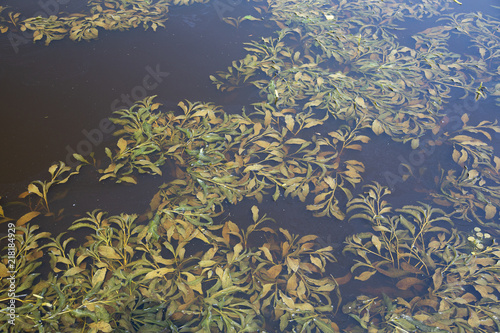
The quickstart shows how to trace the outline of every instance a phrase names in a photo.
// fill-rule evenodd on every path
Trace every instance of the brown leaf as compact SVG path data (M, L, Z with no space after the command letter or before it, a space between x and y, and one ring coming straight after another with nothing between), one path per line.
M485 206L484 211L485 209L485 218L488 219L492 219L496 214L497 210L495 206L489 203Z
M34 218L39 215L40 215L40 212L32 211L34 212L31 212L27 213L17 220L16 225L17 226L22 226L27 223Z
M417 278L412 277L408 277L398 281L398 283L396 285L397 288L401 290L406 290L416 285L420 285L424 284L424 282Z
M267 274L269 278L274 279L281 273L282 267L281 265L274 265L274 266L267 270L266 274Z
M410 273L417 274L422 274L423 272L419 269L414 266L411 265L406 262L402 262L401 267L404 271L406 271Z
M472 327L479 327L480 323L479 318L477 314L473 309L469 308L469 313L468 324Z
M350 272L349 271L346 275L338 278L334 278L337 284L340 285L346 284L346 283L350 281L352 277L352 273Z
M435 290L439 289L442 284L443 279L442 270L441 268L438 268L433 275L432 279L433 279L434 290Z

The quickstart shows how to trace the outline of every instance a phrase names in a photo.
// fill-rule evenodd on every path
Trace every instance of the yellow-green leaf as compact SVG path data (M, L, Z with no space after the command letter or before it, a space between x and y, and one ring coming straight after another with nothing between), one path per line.
M285 305L291 309L295 309L295 303L292 298L289 297L283 293L284 292L279 291L281 298L285 304Z
M258 207L254 205L251 209L252 213L253 221L256 222L257 222L258 218L258 215L259 211Z
M30 193L34 193L40 197L43 198L43 195L39 190L37 186L33 184L29 184L28 186L28 190Z
M69 269L68 269L63 276L68 277L74 276L75 275L83 271L84 271L84 269L79 267L73 267Z
M375 134L378 135L384 132L384 130L379 120L375 119L372 124L372 129Z
M98 251L100 255L106 258L111 259L121 259L121 256L117 253L113 247L109 246L101 245L103 246L99 246Z
M356 280L365 281L369 279L370 277L376 273L376 271L366 271L360 274L360 275L355 277Z
M157 269L150 272L146 274L145 279L151 279L159 277L162 277L169 273L173 272L176 270L173 268L168 268L164 267L164 268Z
M101 268L96 271L92 279L92 286L94 286L99 283L103 281L106 275L107 269L105 268Z
M121 138L120 138L117 143L117 145L120 150L120 154L121 154L125 151L127 147L127 143L125 139Z

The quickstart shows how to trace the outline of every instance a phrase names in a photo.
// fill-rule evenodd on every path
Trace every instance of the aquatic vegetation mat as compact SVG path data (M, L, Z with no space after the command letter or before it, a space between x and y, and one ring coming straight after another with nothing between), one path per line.
M164 218L157 227L162 230L152 234L147 225L137 225L137 215L106 216L104 212L94 211L73 223L69 230L90 229L85 244L77 247L72 246L74 239L61 233L40 248L36 243L49 238L48 233L37 233L37 226L19 226L18 243L23 245L17 249L16 263L19 276L26 276L15 293L31 290L16 311L24 319L16 324L16 330L44 332L53 331L75 331L104 332L127 331L156 332L160 330L193 332L230 331L256 331L263 326L264 316L279 321L282 331L292 324L298 327L318 327L322 330L334 331L329 315L339 304L340 299L331 299L330 293L338 288L335 279L322 274L327 263L336 260L330 253L331 247L322 248L315 242L316 236L294 236L284 229L275 230L264 225L272 220L260 215L255 205L252 209L254 223L245 230L230 221L218 226L199 227L181 218L172 219ZM41 256L43 251L49 254L52 271L46 278L38 280L35 270L42 262L32 262ZM186 247L197 241L201 250L192 254ZM258 243L251 239L257 233L262 234ZM1 325L7 330L9 323Z
M357 274L355 279L366 281L376 274L381 274L396 280L396 287L401 290L414 289L422 293L411 299L398 298L394 301L385 296L381 299L358 296L356 300L344 306L344 311L357 320L361 326L369 331L391 332L397 329L404 331L421 330L427 332L496 331L500 330L500 323L497 318L500 311L498 299L500 289L498 278L500 253L498 244L489 237L485 237L477 227L475 236L466 237L455 229L446 226L453 223L444 211L424 204L420 206L405 206L394 211L384 198L391 191L376 184L367 186L368 190L349 204L349 210L356 213L351 217L366 219L371 223L373 231L356 234L348 237L343 251L353 253L357 259L351 270Z
M155 31L159 27L165 27L164 22L168 19L169 5L187 5L197 2L207 2L203 0L199 1L189 0L158 0L154 1L134 0L121 1L109 0L89 0L88 4L89 10L85 13L59 13L45 17L40 16L21 19L21 13L10 10L8 6L0 6L0 13L7 12L5 17L0 20L0 32L5 33L9 32L21 35L32 32L33 42L44 41L47 46L53 41L68 37L72 40L76 41L97 39L100 29L124 31L142 26L146 30L150 28Z
M296 1L256 2L256 14L224 19L235 28L254 21L273 26L277 33L245 44L246 56L208 78L223 94L247 85L259 90L260 100L235 115L212 103L181 101L175 109L166 109L151 96L114 113L116 145L105 149L103 155L73 156L80 164L74 169L60 162L49 167L50 180L32 181L16 203L0 206L0 222L17 232L4 237L6 254L0 265L1 329L14 332L254 332L258 331L311 332L499 332L499 257L500 160L494 149L500 130L496 119L482 119L470 113L451 114L447 106L458 98L479 104L500 94L498 20L482 13L451 13L458 1ZM166 20L170 1L90 1L90 15L76 14L58 17L23 19L2 7L2 33L15 28L34 31L32 39L50 41L67 37L76 40L96 38L100 28L125 30L139 26L156 30ZM63 208L55 212L53 187L63 188L87 169L98 175L98 182L135 186L147 175L163 179L145 212L111 215L98 209L78 218L69 218ZM370 164L362 155L384 136L425 159L433 155L435 161L418 169L408 161L399 166L407 172L385 180L410 186L420 179L421 201L397 205L389 187L363 177ZM283 200L301 203L311 216L330 220L332 230L345 223L358 223L361 229L346 237L340 252L314 235L297 235L287 230L286 221L274 221L258 208L262 203ZM436 18L434 25L412 35L413 42L401 43L401 21ZM248 213L250 222L227 219L227 208L245 200L257 201ZM9 300L10 271L16 271L16 326L9 324L9 310L3 301ZM66 232L54 235L42 230L44 222L68 218L73 222ZM470 40L470 54L462 54L451 47L454 36ZM338 256L350 263L350 273L342 277L336 273ZM361 284L354 295L342 298L343 284Z

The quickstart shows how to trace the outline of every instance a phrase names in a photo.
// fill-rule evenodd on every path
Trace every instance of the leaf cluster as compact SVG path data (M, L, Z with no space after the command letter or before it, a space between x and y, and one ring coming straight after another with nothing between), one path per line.
M219 108L207 103L179 103L182 112L179 116L172 112L154 112L159 104L153 102L153 98L149 97L128 109L117 111L119 117L111 120L121 128L114 134L121 136L117 144L118 150L105 149L111 163L105 168L98 171L104 174L99 180L112 178L119 182L136 182L134 172L162 175L161 167L167 159L174 162L173 172L176 179L161 186L155 201L154 208L173 217L179 215L187 216L197 212L190 222L200 224L199 214L213 215L223 210L223 202L237 203L245 197L254 197L261 202L266 189L274 189L273 199L277 200L280 195L297 197L304 202L310 193L315 193L314 204L306 206L318 216L331 215L343 220L344 215L338 205L339 191L349 199L352 197L350 189L360 182L364 166L360 161L341 159L347 150L361 150L361 143L367 143L369 138L359 133L368 125L363 118L350 127L346 125L328 133L328 137L314 136L310 142L299 136L303 130L322 124L322 120L314 119L312 113L297 112L293 109L277 110L266 102L256 105L253 115L227 115ZM83 157L76 156L81 162Z
M169 5L188 5L198 2L205 2L205 0L157 0L153 1L131 0L124 1L112 0L90 0L88 3L89 13L60 13L46 17L29 17L22 20L18 19L20 14L9 12L8 19L1 18L0 32L4 33L13 28L23 31L33 31L33 41L45 40L45 45L49 45L52 40L60 40L68 36L72 40L76 41L97 39L100 29L122 31L132 29L142 25L144 29L152 28L155 32L158 27L165 27L164 23L168 18ZM0 9L0 13L6 9L3 5Z
M443 211L424 204L420 206L406 206L393 212L392 207L382 198L391 192L377 184L368 185L365 194L351 201L348 211L357 211L351 218L361 218L371 222L372 232L360 233L347 237L344 251L354 254L357 259L352 271L363 271L355 278L364 281L379 273L396 280L396 287L401 290L412 290L416 292L412 298L399 298L392 300L385 295L383 299L360 296L354 301L343 308L360 326L369 331L392 332L395 328L408 331L443 332L454 332L469 331L492 332L497 331L500 326L497 316L500 311L498 301L500 287L496 278L500 252L496 240L478 250L465 240L466 236L454 229L450 231L442 226L442 222L451 223L450 219ZM423 296L421 292L426 287L427 291Z
M340 297L335 279L324 275L326 264L335 261L330 247L321 247L315 242L316 236L296 236L281 228L277 230L266 226L271 220L265 216L259 217L259 210L254 205L252 212L254 223L245 230L230 221L218 226L200 227L179 218L171 219L164 216L160 219L157 238L151 234L149 226L136 224L137 216L124 214L108 217L102 211L95 211L74 222L70 230L92 230L85 244L75 248L69 244L75 240L61 233L47 244L39 247L36 241L50 238L50 233L37 233L35 226L18 227L17 270L22 278L16 293L30 291L22 299L22 305L16 308L16 328L8 326L7 320L2 320L4 329L44 332L85 330L91 332L152 332L166 329L176 332L254 332L262 328L265 322L279 322L283 332L299 327L306 332L333 332L337 326L330 321L329 313L340 304ZM42 250L49 253L52 272L42 278L34 271L41 263ZM7 276L6 262L0 264L1 277ZM203 251L193 253L193 244ZM3 288L2 299L6 296L7 288ZM0 316L6 318L7 314L3 311ZM338 297L332 300L332 291ZM2 279L2 285L9 282Z

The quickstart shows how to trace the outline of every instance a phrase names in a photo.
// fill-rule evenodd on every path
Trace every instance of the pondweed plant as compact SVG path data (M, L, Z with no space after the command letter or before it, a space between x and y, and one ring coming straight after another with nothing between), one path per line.
M176 164L173 172L176 179L161 186L152 208L172 217L182 215L194 224L210 223L212 214L222 211L223 202L237 203L245 197L254 197L260 202L267 190L274 190L273 199L277 199L280 195L297 197L304 202L311 192L315 194L314 203L307 206L308 210L314 211L316 216L332 215L341 220L345 216L338 206L339 196L348 199L352 198L351 189L360 181L364 166L361 162L344 158L346 150L361 150L360 142L368 142L369 138L359 133L367 126L365 119L360 119L351 126L343 125L337 130L329 132L327 137L315 136L309 141L300 137L301 131L322 124L322 120L315 119L312 113L297 112L293 109L278 110L266 103L255 105L256 111L248 116L245 111L240 115L228 115L212 104L181 102L182 114L158 112L158 103L153 103L153 97L149 97L129 108L115 112L121 117L110 119L122 128L115 133L120 136L115 152L105 149L111 163L105 168L98 171L104 175L99 180L114 179L118 182L136 182L134 172L162 175L161 167L168 158ZM86 162L82 156L76 155L77 160Z
M489 142L500 129L496 121L470 121L468 114L462 114L462 128L449 134L444 124L447 120L445 110L453 95L460 94L464 99L473 94L476 101L487 97L489 93L499 95L498 85L487 85L498 73L499 60L497 28L499 19L480 13L447 14L451 1L425 1L411 5L398 2L348 1L331 2L320 0L306 2L285 0L268 1L271 18L280 29L275 36L267 37L246 44L247 56L209 78L222 91L230 91L244 85L252 85L258 88L262 97L279 109L301 109L308 113L313 111L322 125L329 117L341 122L362 121L364 127L370 127L375 135L387 134L392 140L410 144L411 148L426 154L422 142L435 146L445 143L453 146L451 158L461 167L467 166L471 176L468 182L478 181L473 190L466 184L457 180L446 180L430 193L438 204L460 206L462 217L489 224L499 210L498 193L500 158L494 155L493 145ZM430 27L413 35L414 44L400 45L397 34L400 27L396 22L409 18L419 19L437 16L441 25ZM459 54L450 50L449 45L454 33L470 38L472 54ZM441 133L439 142L422 140L432 134ZM486 211L486 222L475 213L477 209ZM459 173L455 170L445 170L445 175ZM370 141L368 136L358 144ZM410 172L413 168L402 163Z
M71 332L75 331L96 332L255 332L277 321L281 331L334 332L338 328L331 320L331 316L340 303L340 297L335 279L324 274L326 265L335 261L330 247L319 248L313 235L298 237L281 228L274 230L271 218L259 215L259 210L254 205L252 212L254 222L245 231L229 220L218 226L197 226L180 218L172 219L163 216L156 237L149 233L147 225L136 224L137 215L106 216L103 211L95 211L74 222L70 230L90 231L85 244L75 247L71 246L74 239L60 234L52 239L48 233L39 233L36 226L18 227L17 271L21 280L15 293L28 293L19 297L15 327L7 323L7 314L2 310L2 330L33 332ZM46 277L35 273L44 252L49 252L51 271ZM6 279L2 279L2 301L6 298ZM6 276L6 264L0 263L2 277ZM196 252L186 249L196 243L200 251ZM48 239L50 243L40 246L36 242Z
M416 331L429 332L492 332L500 330L500 322L497 317L500 313L498 299L500 295L500 284L498 279L500 256L500 248L497 242L492 239L489 244L478 246L477 242L471 243L467 236L455 229L445 228L446 224L452 223L450 217L441 210L426 205L418 206L405 206L394 211L391 205L383 198L391 192L378 184L368 185L365 193L350 202L348 210L357 212L351 218L361 218L371 223L372 232L359 233L348 237L344 251L355 255L356 263L351 270L357 273L356 279L366 281L376 274L382 274L395 280L397 289L413 291L414 298L399 298L358 296L356 300L344 306L344 312L352 316L365 331L372 332Z
M51 175L51 181L34 181L28 185L28 190L19 195L20 199L28 198L28 205L31 211L32 211L30 216L37 214L43 213L46 215L50 215L54 213L50 211L48 193L51 187L58 184L63 184L67 182L69 178L79 173L81 166L80 164L75 168L67 167L64 162L60 162L57 164L53 164L48 170ZM17 225L21 225L30 220L28 218L26 221L22 220Z
M49 239L48 233L35 234L36 226L30 225L40 213L34 209L17 219L19 254L31 261L19 260L20 292L30 290L16 310L22 318L14 329L26 331L151 331L166 330L184 332L251 331L278 324L281 331L333 332L340 330L331 319L341 300L336 280L324 274L326 265L334 260L330 246L322 248L315 243L316 236L295 237L283 228L275 229L262 225L270 219L258 217L258 208L252 208L254 223L244 231L230 220L221 225L213 225L213 218L222 212L226 201L235 204L247 196L262 200L267 189L274 189L274 199L283 194L305 201L310 192L316 195L307 209L341 218L346 214L373 222L373 231L348 236L344 250L358 256L353 267L357 280L366 281L378 273L396 280L396 288L415 292L413 300L397 299L406 311L403 317L393 315L404 311L387 298L383 303L360 295L350 313L364 329L409 329L414 326L457 330L459 326L449 321L454 315L463 318L463 327L495 327L489 319L496 310L487 311L480 307L496 297L495 289L485 288L484 281L495 284L496 243L484 249L474 248L454 229L448 229L452 219L443 210L424 205L407 205L395 211L383 198L391 192L377 184L371 186L365 195L354 199L349 188L361 181L362 163L344 158L346 149L357 150L370 138L359 133L367 128L365 118L342 126L324 136L316 133L309 142L299 136L303 130L323 124L326 119L315 119L313 114L289 109L278 109L266 103L258 104L252 114L228 115L212 104L179 102L181 113L160 112L160 106L149 97L129 108L119 111L113 120L119 127L117 148L105 150L110 163L99 171L102 175L99 180L135 183L138 172L156 175L171 171L176 179L163 185L150 202L150 210L142 216L148 221L139 225L136 215L107 216L97 210L74 222L70 230L92 230L85 244L75 247L71 246L74 239L61 233L39 248L38 242ZM53 183L64 182L76 172L61 164L50 167ZM41 262L42 249L49 252L52 272L42 277L37 269ZM338 208L338 188L350 202L345 213ZM449 309L450 317L436 317L432 310ZM472 286L484 297L479 300L464 285ZM94 166L99 164L75 155L80 162ZM475 272L467 265L479 259ZM426 309L413 312L413 302ZM3 277L7 276L5 261L0 268ZM431 285L429 296L422 296L425 287ZM454 303L447 298L462 299Z
M259 105L253 114L229 116L213 105L200 103L179 103L182 114L160 113L151 96L127 110L120 110L113 121L122 127L116 133L119 137L116 151L106 150L110 165L98 171L102 174L101 181L134 182L137 173L161 174L167 160L172 161L176 179L164 185L151 201L146 224L136 224L137 216L124 214L107 218L103 212L95 211L76 221L69 230L92 230L85 244L73 247L74 239L61 233L42 246L36 242L49 240L49 233L30 236L37 227L32 226L40 212L34 210L18 218L17 255L34 260L18 260L18 277L23 286L15 292L30 291L21 297L22 306L16 308L16 326L3 325L4 329L41 332L62 331L156 331L160 330L206 332L255 331L269 325L278 325L281 331L333 332L339 329L331 320L340 303L340 294L335 279L325 275L326 264L335 261L330 246L319 248L313 235L298 237L281 228L277 230L261 225L270 219L258 217L258 208L251 209L255 224L244 231L231 221L214 227L212 218L222 211L225 200L235 204L247 196L262 199L265 189L275 189L275 199L282 193L305 200L311 188L316 194L315 205L326 207L323 214L344 215L335 206L338 187L350 198L348 187L360 182L361 163L351 160L343 161L345 149L361 149L355 142L368 140L357 133L364 128L363 120L329 133L329 138L317 137L310 142L296 136L304 129L318 125L322 121L312 120L312 114L296 113L292 110L279 111L266 104ZM75 172L62 165L49 168L55 182L64 182ZM40 265L42 251L49 252L51 271L42 277L36 268ZM99 164L75 155L80 162L94 166ZM0 265L2 277L7 277L6 261ZM195 245L204 252L187 253Z
M20 19L21 13L10 11L8 7L0 6L0 13L6 16L0 19L0 33L15 32L33 33L33 42L43 40L47 46L54 40L60 40L67 37L74 41L91 40L98 38L99 30L118 30L122 31L136 28L141 26L146 30L150 28L155 31L160 27L165 27L164 22L168 19L169 5L188 5L197 2L207 2L203 0L199 1L193 0L155 0L151 1L135 0L120 1L112 0L88 0L89 11L85 13L56 13L47 17L37 16Z
M426 0L416 4L397 1L304 1L274 0L257 8L268 11L279 30L276 35L246 44L247 55L226 70L210 77L220 90L230 91L248 83L258 88L264 102L254 104L251 111L232 116L210 103L179 102L180 110L163 111L151 96L115 113L114 123L119 126L117 146L106 149L107 165L75 155L80 162L99 167L100 180L136 184L139 174L162 175L170 172L175 180L162 184L141 219L132 214L109 216L97 210L75 221L70 231L88 232L85 243L74 245L74 238L37 231L41 213L51 216L48 193L53 184L62 183L79 171L61 164L50 167L51 182L34 181L22 196L30 211L18 218L10 218L0 209L1 222L16 221L17 314L16 327L7 325L5 307L0 312L2 330L37 332L252 332L272 329L287 332L406 332L499 332L498 267L500 252L497 242L478 230L474 237L454 229L454 220L477 220L490 234L497 235L500 159L494 155L493 136L500 131L496 121L469 120L469 115L462 115L462 129L449 133L444 123L446 106L454 94L472 95L477 101L499 93L488 84L498 70L498 19L479 13L443 15L456 1ZM339 327L331 320L341 301L336 280L325 273L326 265L335 261L329 246L318 246L315 235L295 236L283 228L269 227L270 220L252 208L253 225L245 229L230 221L214 226L214 218L223 211L227 203L235 204L249 197L261 202L267 195L297 198L316 216L368 220L371 230L348 236L343 252L356 258L352 270L359 282L367 286L379 276L390 280L402 293L396 298L359 295L342 309L354 319ZM438 140L426 142L437 147L447 143L456 168L442 171L436 182L438 188L427 192L442 209L425 204L408 204L395 210L387 200L390 191L378 184L369 185L365 194L354 198L352 192L361 181L366 162L349 158L348 152L360 151L370 141L369 130L420 150L424 138L441 132ZM20 20L18 14L3 10L0 32L17 29L34 31L34 40L94 39L100 29L158 28L165 22L169 1L91 1L91 14ZM426 18L440 16L440 24L412 35L415 42L403 46L397 38L400 20ZM452 34L460 34L472 40L472 55L459 55L448 48ZM7 261L0 263L0 300L7 300ZM42 253L48 251L51 271L41 275ZM346 210L341 203L350 200Z
M416 206L406 206L393 212L390 204L382 198L391 192L377 183L373 185L367 185L368 191L363 195L350 201L348 207L348 212L355 211L351 218L360 218L370 221L375 232L370 232L349 236L346 241L348 245L344 248L344 252L350 252L362 258L351 268L352 272L360 268L367 268L354 278L365 281L378 272L392 278L403 278L399 283L405 290L414 285L424 285L426 281L421 281L415 277L405 278L409 275L416 274L432 275L437 268L436 259L445 256L449 258L451 249L457 246L458 239L443 222L449 225L453 223L441 209L432 208L428 205Z

